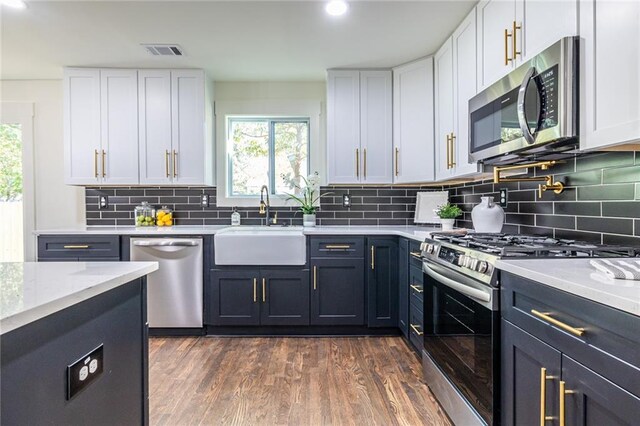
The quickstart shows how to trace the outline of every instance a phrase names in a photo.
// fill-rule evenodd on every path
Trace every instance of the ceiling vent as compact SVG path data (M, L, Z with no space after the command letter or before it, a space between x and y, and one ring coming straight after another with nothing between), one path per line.
M184 56L183 50L179 45L171 44L141 44L149 54L156 56Z

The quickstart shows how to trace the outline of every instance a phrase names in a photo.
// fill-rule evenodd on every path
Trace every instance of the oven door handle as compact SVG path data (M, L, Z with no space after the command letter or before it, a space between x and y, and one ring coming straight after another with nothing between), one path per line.
M533 144L535 141L535 137L529 128L526 117L525 108L526 94L528 87L531 82L536 71L535 67L531 67L527 72L519 88L517 102L517 114L519 125L525 140L529 144Z
M487 303L491 302L492 299L491 290L484 291L468 285L462 284L448 277L447 277L436 271L429 265L427 263L423 263L423 271L432 278L445 285L471 298Z

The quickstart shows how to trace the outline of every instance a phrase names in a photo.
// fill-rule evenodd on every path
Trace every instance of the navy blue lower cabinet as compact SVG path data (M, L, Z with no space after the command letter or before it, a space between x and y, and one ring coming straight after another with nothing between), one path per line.
M398 243L396 238L383 237L379 238L368 238L367 264L368 327L397 327L398 319L398 294L399 290L398 279Z
M576 361L566 355L562 355L562 386L564 393L560 398L560 404L564 406L564 410L560 409L560 416L564 416L565 425L596 426L604 425L609 426L637 425L640 421L640 398L630 393Z
M348 258L311 258L311 325L365 325L364 310L364 258Z
M558 396L562 356L560 352L507 321L502 320L501 389L502 425L541 425L542 407L540 399L544 399L544 416L558 418L559 401ZM542 377L543 373L545 378L544 387L542 385Z
M299 270L276 269L272 270L262 269L260 280L261 309L260 320L261 325L309 325L310 313L310 302L309 269Z
M208 323L212 325L228 325L251 326L260 324L260 291L259 287L260 271L257 267L253 269L229 270L212 270L210 280L209 304L208 315L209 313Z
M398 326L406 339L409 335L409 327L408 323L409 319L409 240L402 238L399 240L398 255Z

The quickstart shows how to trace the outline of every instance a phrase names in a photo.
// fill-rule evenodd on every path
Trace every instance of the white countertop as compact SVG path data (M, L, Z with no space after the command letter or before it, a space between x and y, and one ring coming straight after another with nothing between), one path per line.
M93 297L148 274L158 269L158 262L25 262L23 263L0 263L0 334L4 334L49 315Z
M585 298L629 313L640 316L640 281L611 279L591 266L588 259L548 259L525 259L517 260L503 259L497 261L496 267L500 269Z
M148 227L120 226L87 226L75 228L63 229L38 230L33 233L37 235L62 235L85 234L128 235L162 236L171 235L211 235L229 227L229 225L207 226L182 226L178 225L171 227ZM431 232L440 231L440 227L416 226L317 226L303 228L303 233L307 235L397 235L418 241L422 241L429 236Z

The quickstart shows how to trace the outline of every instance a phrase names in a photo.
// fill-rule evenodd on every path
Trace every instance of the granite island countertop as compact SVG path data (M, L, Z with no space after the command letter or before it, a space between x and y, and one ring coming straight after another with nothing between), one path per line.
M611 279L603 273L599 272L589 263L589 259L580 258L546 259L502 259L497 261L496 268L555 288L635 315L640 316L640 281Z
M211 235L231 226L225 225L183 226L177 225L172 227L148 227L120 226L86 226L74 228L62 229L36 230L35 235L72 235L76 234L131 235L157 236L202 235ZM396 235L417 241L421 241L430 236L431 232L440 231L441 227L433 226L422 226L410 225L408 226L319 226L302 228L305 235Z
M148 274L158 269L158 262L25 262L21 263L0 263L0 334L4 334L35 321Z

